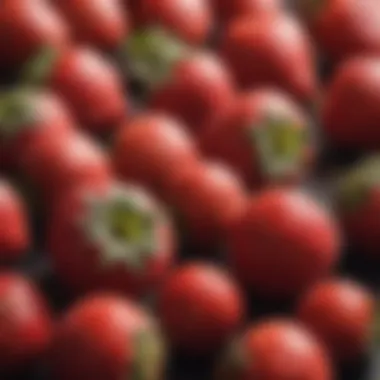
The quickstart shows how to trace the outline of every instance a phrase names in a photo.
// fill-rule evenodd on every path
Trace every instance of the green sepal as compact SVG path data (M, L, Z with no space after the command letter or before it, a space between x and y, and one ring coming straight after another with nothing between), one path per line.
M166 348L162 337L157 328L152 327L138 331L138 332L134 338L134 357L131 376L127 379L136 380L159 380L162 378L165 367L166 355Z
M359 207L366 202L373 188L380 185L380 156L372 156L364 159L347 172L342 178L338 180L335 189L335 193L336 205L340 211L351 213Z
M269 115L265 117L260 125L254 125L248 129L249 133L249 139L254 146L254 150L258 157L264 177L271 182L277 182L302 172L305 156L305 149L308 143L308 131L304 128L298 126L292 121L286 118L278 117L275 115Z
M126 265L128 269L137 272L144 270L148 262L157 252L158 247L157 224L165 217L160 210L151 205L140 192L140 190L129 187L113 187L107 195L98 196L88 195L85 200L86 204L85 216L80 222L80 226L83 230L90 244L94 245L99 253L100 270L117 265Z
M57 50L53 48L48 46L49 47L44 47L34 56L28 61L22 70L21 75L21 83L22 83L28 86L41 86L45 84L50 76L52 72L55 63L57 59L59 54Z
M120 59L127 72L134 78L142 82L150 87L154 87L168 79L171 74L173 66L177 61L185 57L190 51L189 47L180 41L168 32L161 28L157 27L134 32L133 36L130 36L120 51Z
M15 137L25 128L31 128L38 122L39 116L38 110L34 103L34 95L32 90L24 88L21 89L11 90L7 93L2 94L0 101L0 133L1 139L8 141Z

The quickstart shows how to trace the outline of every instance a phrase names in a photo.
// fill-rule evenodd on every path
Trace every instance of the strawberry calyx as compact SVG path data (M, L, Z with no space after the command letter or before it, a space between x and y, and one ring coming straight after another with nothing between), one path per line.
M158 209L153 207L150 198L139 189L125 186L112 186L106 193L99 196L86 196L86 213L80 224L90 244L96 247L99 254L100 263L103 268L121 264L127 266L130 270L139 271L144 269L147 263L156 253L158 244L156 230L157 223L161 215Z
M44 47L33 57L28 61L22 71L21 78L22 83L27 85L36 86L43 85L48 79L53 69L55 63L58 58L58 51L51 47Z
M326 0L296 0L295 3L295 9L304 17L308 20L312 20L316 18L322 12L326 5Z
M133 380L158 380L162 377L165 361L165 345L162 336L156 327L151 327L149 328L141 329L134 335L134 355L132 367L132 373L130 378Z
M360 206L364 204L369 197L373 189L380 185L380 156L373 156L365 159L359 163L356 167L352 169L338 181L336 188L336 201L338 208L348 213L356 211Z
M263 175L272 182L280 182L298 175L302 170L304 160L305 148L308 142L308 138L307 131L288 118L284 118L270 113L259 125L256 124L249 128L249 139L254 144L255 152L258 156Z
M169 77L176 62L181 59L189 53L189 48L164 29L157 27L140 31L136 31L134 35L130 36L120 52L120 57L122 62L130 74L136 79L143 82L149 86L155 86L164 81Z
M11 140L20 134L22 131L33 127L38 120L38 110L34 103L34 96L33 91L26 89L16 89L4 94L0 99L0 135L2 140L7 141Z

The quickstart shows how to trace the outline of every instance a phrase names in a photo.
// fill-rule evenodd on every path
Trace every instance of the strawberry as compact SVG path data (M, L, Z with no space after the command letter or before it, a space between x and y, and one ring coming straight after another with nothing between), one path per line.
M347 361L355 359L359 356L366 353L369 347L374 319L374 300L370 292L359 284L349 280L343 279L330 279L317 284L309 290L300 300L297 313L300 320L304 323L325 343L332 353L335 358Z
M262 17L243 17L236 20L227 27L220 44L220 53L232 71L238 83L242 88L247 89L263 86L278 86L289 92L301 100L307 102L313 100L317 89L316 71L312 46L306 33L296 19L284 13L272 14Z
M121 179L139 183L160 197L165 197L172 182L185 168L198 163L198 157L194 143L181 124L170 117L157 113L146 113L137 116L120 128L116 136L113 152L113 161L115 169Z
M307 196L296 190L286 189L273 189L262 193L258 197L254 197L248 206L245 213L231 231L228 256L231 264L240 280L248 286L256 294L272 298L292 298L297 296L313 283L328 275L339 259L341 246L340 235L335 222L326 210Z
M60 50L69 44L69 30L67 25L58 12L52 6L48 1L42 0L5 0L1 1L0 16L0 67L11 68L18 68L22 65L42 48L49 47Z
M145 295L154 289L166 274L173 260L175 249L173 232L170 222L161 208L150 196L141 189L130 185L123 186L111 181L101 186L74 189L53 211L49 236L49 249L56 273L72 293L80 293L94 289L111 289L135 296Z
M108 134L117 128L118 126L128 115L128 105L124 95L122 79L115 67L100 53L87 47L76 47L60 52L49 49L43 51L32 59L25 69L25 81L40 84L45 84L52 90L58 93L64 100L70 108L73 114L84 128L90 132L97 134Z
M310 380L331 380L335 378L329 358L323 346L303 327L291 320L281 319L271 319L249 327L232 342L217 369L216 378L224 380L268 379L285 380L289 379Z
M220 118L206 128L200 138L200 144L202 152L211 157L228 163L245 181L251 187L255 187L280 183L291 183L297 182L305 176L313 158L315 148L309 127L309 120L300 107L287 95L277 90L267 88L263 88L239 96L229 110Z
M376 57L357 57L344 63L338 70L328 89L322 110L322 124L324 132L331 145L360 151L374 149L380 147L380 132L378 126L380 122L380 109L378 105L380 101L380 78L378 74L380 69L380 59Z
M165 346L160 333L153 319L146 312L130 301L107 294L97 294L82 300L73 305L63 316L57 325L50 354L50 367L54 379L61 380L81 380L85 379L100 380L106 379L111 380L127 379L158 380L162 378L165 362Z
M0 348L2 352L0 360L0 371L7 372L13 372L28 366L38 360L43 358L50 343L52 332L52 322L50 312L44 300L35 287L28 279L21 276L21 275L9 272L2 272L0 276Z
M194 354L200 353L207 354L220 347L234 332L240 325L244 316L244 303L238 287L228 275L218 268L208 264L190 263L176 269L164 283L158 294L158 314L164 330L169 339L175 346Z

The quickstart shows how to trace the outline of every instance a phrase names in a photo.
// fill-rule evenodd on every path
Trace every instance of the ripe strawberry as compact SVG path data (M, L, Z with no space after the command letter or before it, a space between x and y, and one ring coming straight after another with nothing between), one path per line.
M324 349L309 332L293 321L283 319L273 319L248 328L245 332L237 337L230 346L226 356L222 361L217 371L216 379L229 380L263 379L267 380L271 379L282 380L294 379L301 380L332 380L334 376L329 359Z
M380 101L380 76L378 75L380 68L380 59L375 57L359 57L348 61L340 67L333 80L327 93L323 110L322 124L327 138L333 145L358 150L365 150L380 148L380 131L378 127L380 123L380 109L378 105Z
M339 259L340 237L334 222L326 211L311 199L296 190L274 189L263 193L254 199L248 207L245 214L237 224L231 233L229 251L229 258L239 278L257 294L270 297L295 297L311 284L328 274Z
M43 140L61 139L63 136L74 128L75 124L69 111L59 98L47 90L37 91L26 89L17 89L3 96L2 101L2 110L0 116L0 146L7 158L8 165L16 164L29 148Z
M350 245L358 249L362 253L374 258L380 258L380 237L379 233L380 213L380 158L377 154L362 160L346 173L340 180L336 189L336 210Z
M26 253L27 249L30 248L30 233L24 205L20 197L8 182L0 178L0 220L2 221L0 224L0 261L13 261Z
M43 355L48 347L50 341L52 329L52 323L50 318L50 314L44 301L35 287L25 278L13 273L3 272L0 276L0 349L2 353L0 360L0 370L5 372L19 369L32 363Z
M173 232L169 221L155 201L141 189L130 186L123 186L110 182L105 185L73 191L53 212L48 250L51 254L55 269L62 282L73 292L78 293L94 289L111 289L138 296L148 293L160 282L172 263L175 247Z
M128 109L124 94L122 79L115 67L106 58L96 51L86 47L77 47L61 52L47 50L36 56L25 70L28 81L46 84L60 95L70 107L74 115L84 128L93 133L106 134L113 131L127 115Z
M51 351L50 360L53 378L59 380L82 380L86 379L99 380L107 379L112 380L126 379L157 380L161 379L165 365L165 349L163 341L153 319L136 305L125 299L118 298L111 295L101 294L84 299L73 306L58 323L54 337Z
M245 17L238 19L229 25L221 41L220 52L234 74L240 86L246 89L262 86L279 86L303 101L311 101L316 94L316 71L311 44L306 33L294 18L285 14L281 13L260 17Z
M22 65L42 48L47 46L59 50L66 46L69 42L69 32L66 24L59 14L47 1L41 0L2 0L0 11L0 67L13 68L18 67Z
M249 15L261 17L267 14L276 12L282 10L282 0L233 0L235 1L227 0L209 0L213 8L220 23L224 25L227 24L241 16L249 16Z
M216 349L230 337L240 325L244 316L244 306L242 297L237 286L228 275L216 267L209 264L191 263L176 269L163 285L158 296L158 314L166 334L171 342L176 346L192 353L209 353Z
M131 19L137 29L141 28L144 29L158 26L165 29L175 36L184 41L191 44L202 44L207 38L213 25L213 20L211 10L207 1L201 0L162 0L158 1L154 0L124 0L131 14Z
M219 58L211 53L205 52L197 53L185 54L183 58L173 59L166 68L166 72L163 79L152 92L150 102L152 108L174 115L181 120L189 127L191 131L197 134L212 121L220 115L224 110L229 108L234 98L234 86L230 74ZM154 74L159 74L156 69Z
M70 24L73 30L74 37L81 43L89 44L104 50L113 51L117 49L124 41L128 34L129 24L126 16L123 12L123 8L120 0L99 0L95 1L91 0L55 0L54 2Z
M374 319L374 300L371 294L364 288L360 285L352 281L339 279L332 279L320 283L313 287L301 298L297 314L301 321L305 323L328 347L331 351L334 357L343 360L351 360L366 352L369 346L372 331L371 330Z
M37 140L25 150L20 158L20 164L21 170L42 193L45 201L51 204L67 192L73 188L85 186L91 186L108 182L111 175L108 158L103 150L92 140L86 136L76 131L72 131L59 138L52 136L49 138L41 138Z
M339 61L367 53L380 53L380 12L378 12L378 0L367 0L360 2L353 0L340 0L318 1L311 0L307 1L303 0L297 0L297 6L303 16L309 25L313 36L323 51L327 54L329 58L335 61Z
M207 155L225 162L238 172L249 186L253 187L275 183L294 182L301 179L306 173L314 152L314 145L311 138L307 117L299 107L287 95L273 89L261 89L240 96L224 115L206 129L200 139L201 150Z
M246 201L246 196L245 189L237 176L227 167L221 164L210 162L205 162L199 165L194 165L184 170L174 181L169 197L169 201L179 215L180 219L183 224L192 242L210 247L220 243L224 238L231 227L241 215L245 209Z
M169 117L156 113L149 113L137 116L131 121L123 126L116 136L113 157L114 164L117 172L122 179L134 182L141 184L156 194L164 197L167 193L169 184L187 167L198 163L198 157L192 140L179 123Z

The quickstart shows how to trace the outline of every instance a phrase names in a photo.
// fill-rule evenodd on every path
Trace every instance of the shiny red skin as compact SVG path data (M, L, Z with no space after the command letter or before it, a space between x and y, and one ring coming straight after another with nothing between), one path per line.
M82 226L77 224L86 211L86 198L90 194L103 195L112 182L95 187L78 188L66 196L53 212L48 244L55 271L61 280L73 294L79 294L96 289L107 289L123 293L134 297L138 297L148 294L164 277L173 263L176 243L172 227L166 219L158 224L156 233L158 238L157 250L142 271L136 271L123 264L106 267L101 267L99 247L94 244L89 244Z
M320 283L313 287L301 298L297 312L298 318L322 340L330 350L334 358L345 361L353 360L367 352L372 336L372 324L374 321L374 314L375 302L370 292L360 285L352 281L343 279L331 279Z
M285 380L289 379L310 380L330 380L335 379L330 361L323 346L306 330L294 321L283 319L271 319L250 327L236 339L236 348L232 348L230 356L226 356L228 360L220 365L227 365L226 369L231 379L242 380L258 379L263 380ZM237 360L242 359L241 367ZM235 363L238 367L233 369ZM232 355L237 355L235 359Z
M307 20L314 38L326 55L335 62L343 61L355 56L359 56L370 53L380 53L380 15L378 11L378 4L377 0L368 0L364 2L358 2L354 0L331 0L327 1L320 1L320 5L314 13L310 12Z
M32 146L40 144L40 140L45 140L60 139L75 128L76 124L69 110L62 100L53 93L46 90L32 92L30 96L30 106L34 109L37 114L37 119L27 124L16 134L9 139L5 139L2 134L0 125L0 148L5 151L2 153L5 157L7 166L17 166L20 160Z
M122 43L127 36L129 31L129 23L125 14L120 0L100 0L95 1L91 0L55 0L55 3L70 24L73 30L73 37L80 43L88 44L107 51L115 51Z
M131 0L124 0L131 14L131 18L135 24L135 28L143 28L149 26L161 26L174 34L174 35L188 43L198 45L206 41L213 26L213 19L211 10L207 1L201 0Z
M100 380L104 379L117 380L121 378L132 379L131 374L135 349L133 340L136 333L143 328L149 328L152 322L147 314L136 305L125 299L121 299L111 295L103 294L97 294L81 301L71 307L57 324L50 355L50 366L55 380L80 380L87 379Z
M224 25L227 24L241 16L246 16L250 15L255 16L261 16L273 13L282 10L282 0L236 0L232 1L228 0L209 0L215 12L219 22Z
M228 26L221 40L220 47L220 53L233 73L238 83L242 88L247 89L265 86L274 86L282 88L304 102L310 101L314 98L317 87L316 70L312 45L306 33L296 19L283 13L279 13L260 17L244 17L236 20Z
M11 261L19 258L25 254L31 243L30 233L24 205L20 197L7 181L0 179L0 220L4 221L0 225L0 261L4 262Z
M198 164L198 155L193 141L181 124L170 117L157 113L146 113L137 116L128 123L121 127L116 136L113 152L113 161L116 173L124 180L138 183L145 187L158 196L165 198L172 182L187 167Z
M57 11L45 0L3 0L1 4L0 13L0 66L8 68L20 67L43 47L50 46L58 50L69 44L69 29L65 22Z
M123 88L123 81L121 76L113 65L102 55L96 51L86 47L78 47L66 51L58 56L54 62L48 73L48 83L52 89L56 91L66 102L81 125L87 130L92 133L106 134L114 131L127 116L128 112L128 107Z
M338 146L358 150L365 150L380 148L380 131L378 127L380 123L380 110L378 106L380 99L380 79L378 73L380 69L380 59L375 57L359 57L348 61L339 68L328 89L324 102L322 114L322 123L326 136L334 146Z
M0 347L2 354L0 358L0 371L10 372L27 366L42 358L45 354L50 343L52 331L52 323L50 313L44 301L36 288L26 279L17 274L7 272L3 272L0 276L0 303L1 307L0 318L1 333L0 338Z
M182 350L195 354L206 354L212 352L228 340L243 321L245 316L245 305L239 289L232 279L222 270L209 264L195 263L190 263L176 269L161 287L158 296L158 315L166 335L171 343Z
M20 164L21 170L42 193L44 196L44 201L51 204L66 193L77 187L93 186L100 184L107 183L111 176L111 171L107 156L97 143L84 134L73 130L72 132L58 138L51 137L50 139L44 138L37 140L24 153Z
M228 164L236 171L249 187L254 188L272 184L274 179L267 177L262 169L256 147L249 140L248 136L249 129L255 126L259 127L262 120L267 114L269 110L280 116L284 115L302 128L307 128L308 120L302 109L286 94L277 90L267 88L249 92L237 97L230 109L226 110L224 115L209 126L200 137L200 150L207 156L219 160ZM300 168L300 173L292 178L283 178L287 183L298 182L306 173L308 166L313 162L314 148L311 142L310 146L305 146L304 163Z
M304 291L307 287L329 274L340 257L340 235L333 220L326 210L316 203L312 199L298 191L289 189L271 189L252 199L247 209L246 213L236 225L231 234L228 252L229 259L239 279L249 287L253 292L266 297L281 298L291 298L297 296Z
M225 237L230 228L241 216L245 210L247 195L244 187L239 178L229 168L222 164L211 162L204 162L199 165L189 167L188 170L184 170L179 177L175 180L169 197L170 205L174 207L182 223L191 242L210 247L218 245Z
M173 115L185 123L194 134L198 134L213 120L218 117L225 109L229 107L235 96L233 80L229 72L222 61L216 56L211 53L204 52L195 54L189 58L185 58L174 65L171 75L164 83L155 90L151 96L151 107L169 114Z

